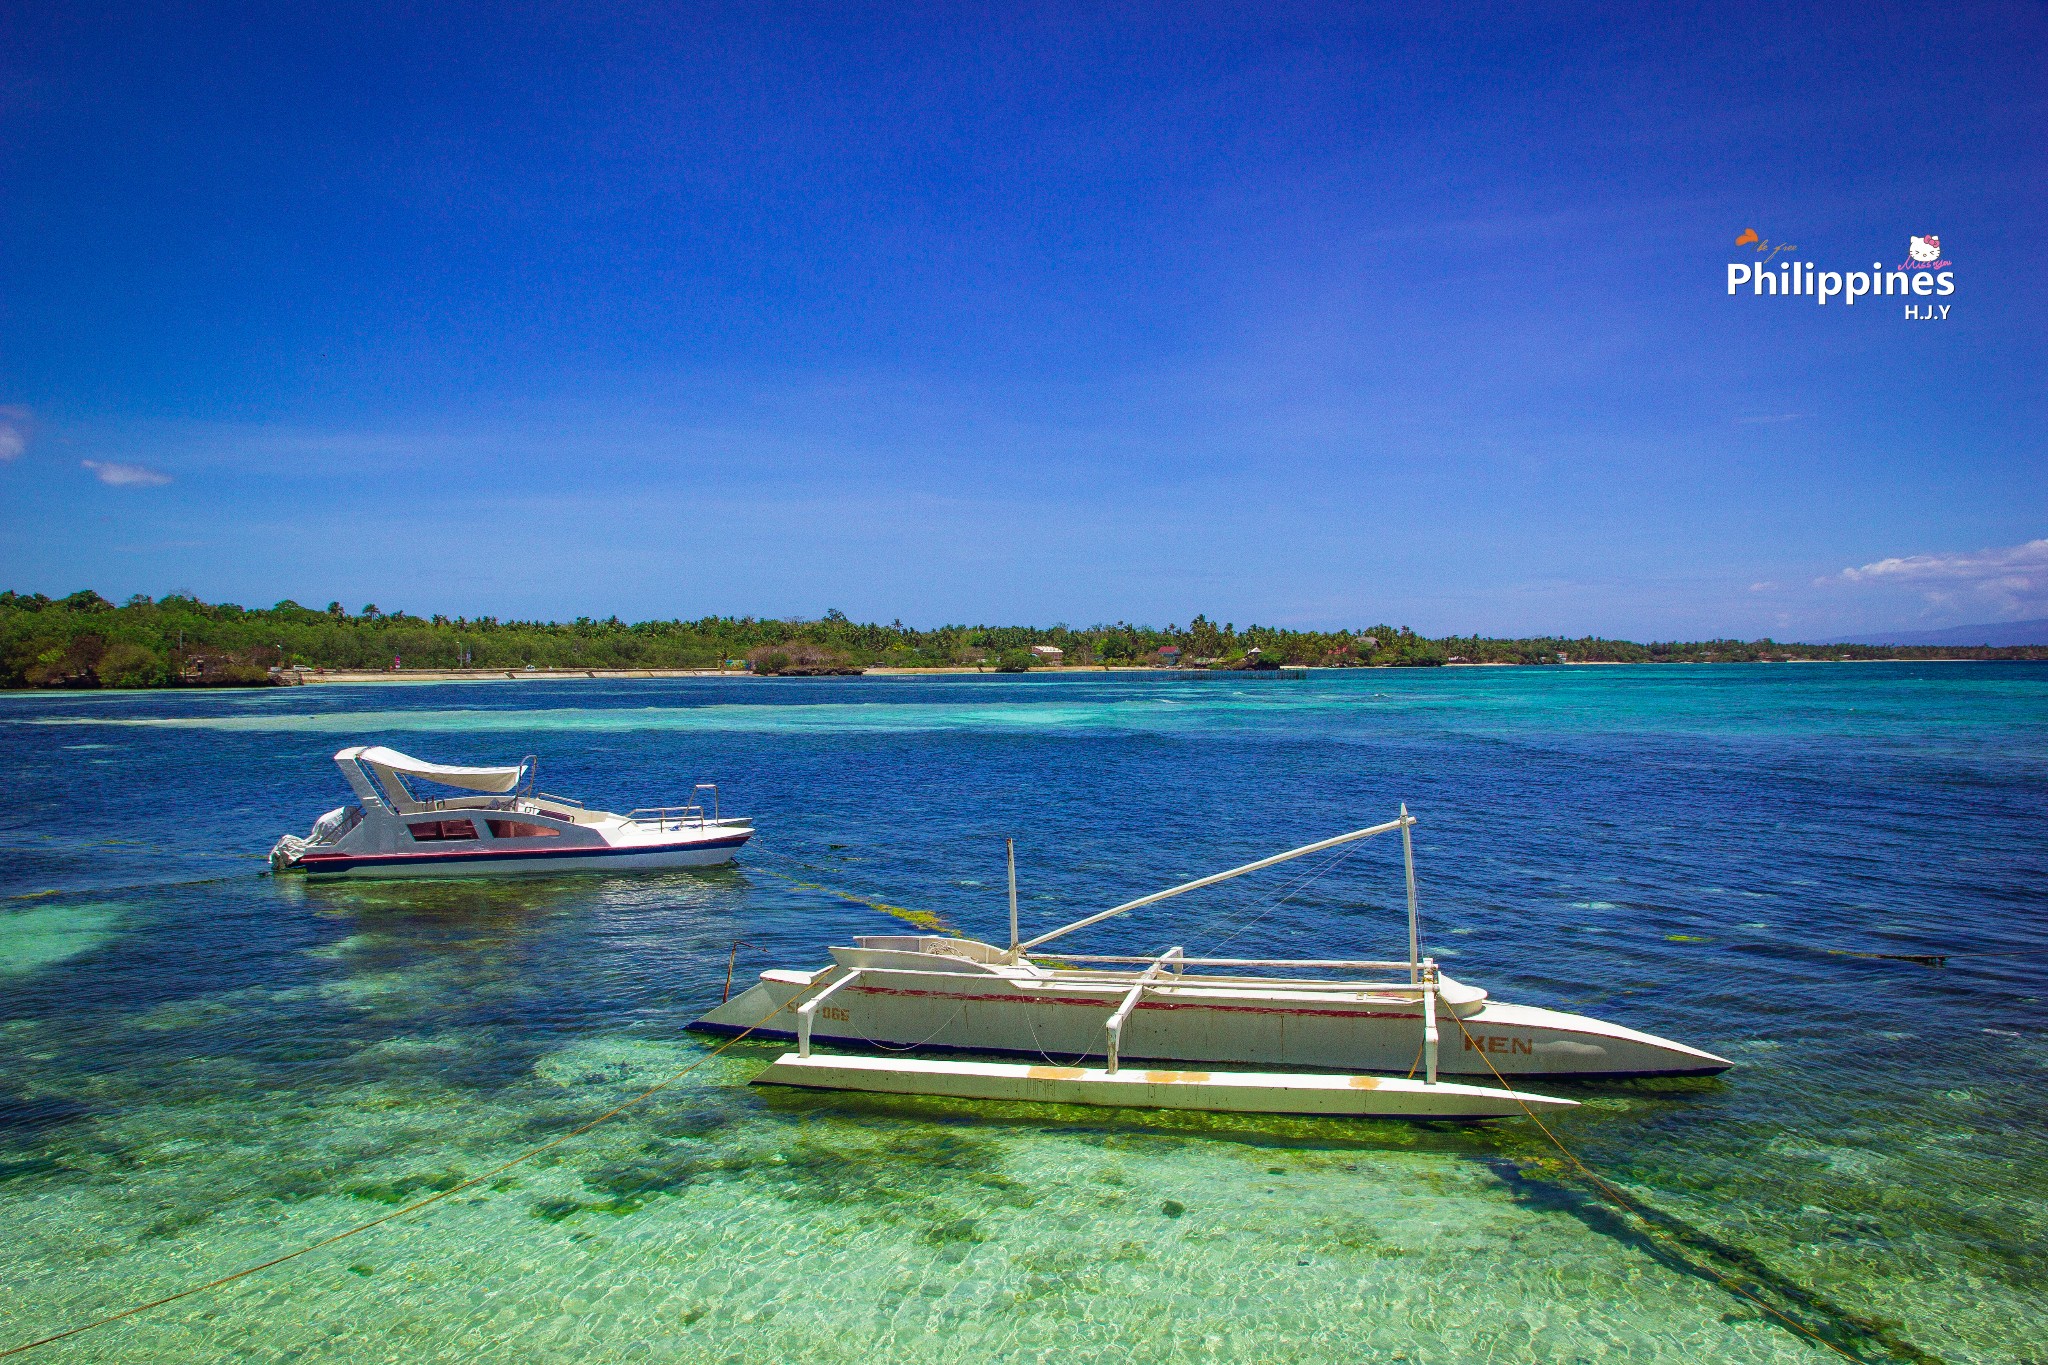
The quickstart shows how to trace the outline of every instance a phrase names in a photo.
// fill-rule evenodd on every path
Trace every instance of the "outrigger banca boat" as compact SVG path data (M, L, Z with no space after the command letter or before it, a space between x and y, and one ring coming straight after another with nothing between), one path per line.
M425 762L384 747L355 745L333 756L361 804L336 808L318 819L306 839L287 834L274 845L269 858L276 871L298 870L317 877L387 878L469 877L518 873L613 872L710 866L725 863L753 836L752 820L719 816L715 783L696 783L689 805L639 809L623 814L587 809L579 800L534 791L537 764L532 755L509 767L461 767ZM487 795L424 799L412 792L408 778Z
M1398 818L1138 898L1026 940L1019 939L1012 858L1010 947L936 935L869 935L830 949L832 964L813 971L773 970L690 1025L701 1031L797 1039L799 1046L759 1077L763 1082L954 1096L1263 1111L1476 1117L1568 1101L1439 1081L1440 1075L1500 1078L1706 1075L1726 1070L1730 1061L1697 1048L1587 1016L1493 1000L1485 989L1455 981L1421 952L1409 814ZM1113 917L1251 872L1395 830L1401 831L1407 877L1410 952L1405 960L1197 958L1175 946L1154 957L1064 955L1055 961L1033 955L1046 944ZM1036 1059L1038 1066L812 1055L813 1040L848 1046L996 1054ZM1219 1064L1313 1069L1337 1074L1189 1072ZM1126 1071L1120 1063L1132 1057L1176 1070Z

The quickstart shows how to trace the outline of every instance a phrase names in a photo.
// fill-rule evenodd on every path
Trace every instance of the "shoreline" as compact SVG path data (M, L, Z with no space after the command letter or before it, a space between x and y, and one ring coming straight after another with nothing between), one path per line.
M299 684L343 684L482 682L727 678L766 681L776 676L735 669L525 669L417 670L288 670L299 674ZM1121 667L1081 666L1031 669L1028 673L998 674L996 670L962 666L927 668L899 668L880 666L863 669L862 677L990 676L1062 676L1120 674L1159 676L1194 674L1209 676L1208 670L1176 670L1143 666ZM801 674L790 680L804 680ZM1354 670L1328 669L1333 672Z
M720 678L768 682L771 677L737 669L538 669L530 670L302 670L295 685L348 684L412 684L546 682L589 680L694 679ZM1286 668L1318 674L1348 674L1419 668L1470 669L1670 668L1678 667L1777 666L1781 664L1850 665L2029 662L2024 660L1941 657L1914 659L1790 659L1786 660L1670 663L1643 661L1598 660L1534 665L1505 662L1464 662L1422 666L1372 665L1349 667L1290 665ZM1133 675L1153 677L1228 677L1232 670L1165 669L1146 666L1079 666L1033 669L1026 673L1000 674L993 670L959 666L938 668L868 668L861 676L893 678L948 677L1096 677Z
M738 670L686 669L543 669L526 670L307 670L282 685L429 685L665 679L733 679L762 682L815 680L798 677L784 679ZM1944 656L1913 659L1795 659L1756 661L1575 661L1564 664L1519 664L1507 662L1465 662L1437 665L1285 666L1284 672L1243 672L1243 678L1273 680L1299 679L1309 674L1329 675L1464 669L1530 669L1542 671L1582 668L1634 668L1641 669L1856 665L1997 664L2048 662L2040 660ZM1236 670L1167 669L1147 666L1034 668L1027 673L1000 674L993 670L958 666L938 668L869 668L860 676L901 679L941 677L1142 677L1161 681L1229 678L1241 674ZM95 693L220 692L264 689L265 685L206 687L92 688L0 687L0 696L74 695L82 691Z

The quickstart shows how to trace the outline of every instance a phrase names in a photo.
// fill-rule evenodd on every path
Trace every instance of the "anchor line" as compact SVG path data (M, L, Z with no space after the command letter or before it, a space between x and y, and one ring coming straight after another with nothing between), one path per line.
M1623 1192L1590 1168L1543 1121L1513 1089L1482 1048L1476 1046L1462 1018L1452 1011L1451 1016L1471 1050L1476 1050L1491 1073L1553 1147L1615 1207L1655 1227L1658 1221L1643 1202ZM1864 1357L1806 1326L1749 1290L1738 1281L1710 1264L1700 1265L1722 1288L1730 1290L1797 1334L1848 1360L1861 1362ZM1928 1362L1937 1359L1908 1346L1904 1352L1883 1343L1897 1354L1910 1354L1915 1361Z
M490 1180L593 1129L674 1085L735 1045L789 1007L814 985L700 1057L637 1095L549 1141L526 1150L487 1171L393 1211L255 1265L52 1334L0 1350L0 1360L145 1313L159 1307L227 1285L353 1237L406 1216Z

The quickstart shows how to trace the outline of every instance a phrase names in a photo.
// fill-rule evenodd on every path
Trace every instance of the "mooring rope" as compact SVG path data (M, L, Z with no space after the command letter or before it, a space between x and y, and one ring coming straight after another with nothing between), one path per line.
M1616 1208L1655 1227L1655 1223L1641 1201L1621 1191L1589 1167L1540 1118L1492 1063L1484 1048L1475 1043L1462 1018L1452 1010L1451 1014L1470 1050L1477 1052L1491 1073L1553 1147ZM1773 1306L1709 1263L1697 1262L1719 1285L1755 1305L1759 1310L1804 1337L1846 1359L1862 1362L1862 1356L1825 1337ZM1908 1356L1918 1363L1938 1360L1911 1346L1897 1347L1884 1341L1886 1348ZM1853 1324L1862 1332L1861 1324Z
M10 902L77 897L96 897L144 892L166 891L241 880L241 873L176 881L149 882L106 887L54 888L7 895L4 900Z
M773 868L757 867L758 871L777 878L799 888L817 892L867 907L903 920L917 927L955 937L966 937L961 932L948 926L937 913L898 906L819 883L805 880ZM760 845L757 839L753 852L782 860L792 866L813 872L823 871L792 856Z
M487 1171L407 1205L271 1259L161 1297L43 1337L0 1350L0 1358L9 1357L139 1315L165 1305L227 1285L392 1222L490 1180L601 1125L674 1085L736 1044L793 1004L813 987L809 987L701 1057L628 1100L545 1143L526 1150Z

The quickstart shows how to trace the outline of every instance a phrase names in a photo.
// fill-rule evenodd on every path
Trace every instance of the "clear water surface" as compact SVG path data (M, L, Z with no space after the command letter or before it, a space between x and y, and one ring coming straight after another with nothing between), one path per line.
M1614 1210L1525 1122L1422 1126L810 1096L747 1087L777 1047L744 1041L656 1098L488 1184L270 1271L24 1356L25 1360L1333 1361L2048 1360L2048 1135L2041 972L2048 955L2048 667L1958 664L1375 671L1288 681L1109 677L398 684L209 694L0 697L0 1349L271 1257L482 1172L604 1110L715 1047L681 1027L719 994L735 939L741 971L818 964L825 944L899 923L825 885L993 938L1003 933L1001 836L1018 838L1027 924L1043 926L1261 853L1415 809L1427 942L1454 974L1510 999L1585 1010L1714 1049L1740 1062L1722 1079L1550 1086L1585 1102L1554 1129L1637 1207ZM543 787L613 808L678 800L701 777L761 827L761 842L729 870L655 877L329 886L264 875L266 847L343 799L332 750L372 740L458 764L541 755ZM1286 898L1286 877L1248 878L1090 933L1091 949L1394 955L1403 947L1398 847L1376 843ZM1866 954L1951 954L1933 967Z

